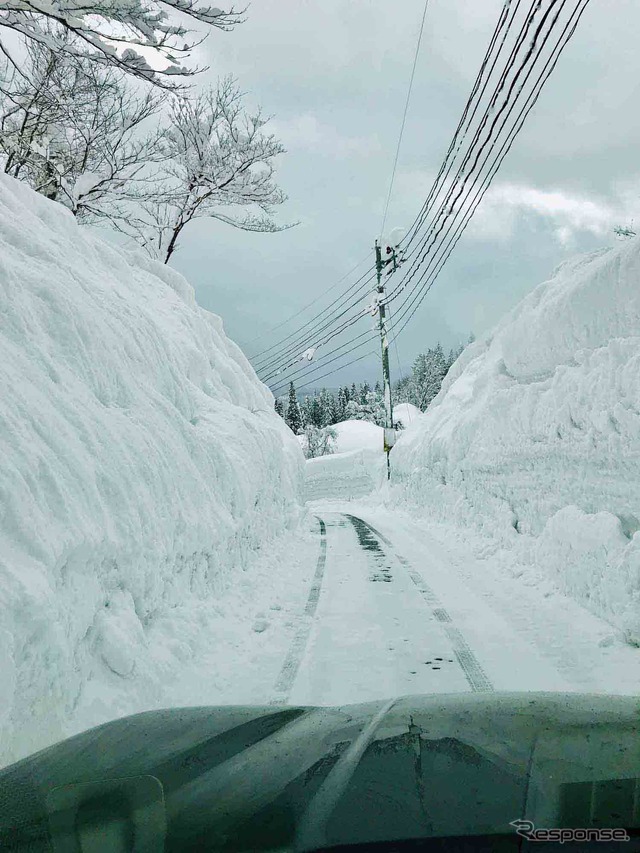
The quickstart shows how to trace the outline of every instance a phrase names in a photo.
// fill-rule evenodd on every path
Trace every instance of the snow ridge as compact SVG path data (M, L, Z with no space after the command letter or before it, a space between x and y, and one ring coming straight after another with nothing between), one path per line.
M513 556L541 567L563 590L617 626L629 642L640 644L640 274L640 239L578 258L561 265L550 280L538 286L509 313L487 337L469 346L453 366L428 411L404 432L392 454L392 468L403 499L441 519L474 526L515 551Z
M161 702L163 689L193 650L193 638L207 627L191 630L189 642L176 635L172 614L192 601L213 600L249 562L258 548L294 522L299 512L303 460L297 442L274 411L274 401L236 345L225 336L220 319L197 306L192 288L172 269L110 245L77 226L71 214L12 179L0 175L0 595L0 723L4 732L0 761L7 761L67 734L81 709L96 701L94 723Z

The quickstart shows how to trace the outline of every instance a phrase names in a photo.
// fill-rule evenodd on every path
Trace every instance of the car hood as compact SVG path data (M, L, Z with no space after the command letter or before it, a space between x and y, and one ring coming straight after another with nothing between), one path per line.
M315 850L331 846L427 837L508 836L517 841L515 820L541 827L637 827L640 823L640 741L638 737L640 702L637 698L570 694L527 693L413 696L346 707L234 706L188 708L146 712L107 723L55 745L0 771L0 847L28 839L32 850L69 850L84 821L115 821L120 813L130 838L148 838L147 850Z

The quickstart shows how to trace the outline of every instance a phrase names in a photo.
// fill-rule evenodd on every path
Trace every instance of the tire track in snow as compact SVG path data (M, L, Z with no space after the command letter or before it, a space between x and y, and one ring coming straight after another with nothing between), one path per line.
M412 567L407 560L398 553L390 540L370 524L358 517L351 515L345 515L357 530L364 527L386 544L397 560L407 571L414 584L429 607L435 619L441 622L444 631L452 645L457 660L473 692L493 692L493 685L483 670L460 630L454 626L451 617L437 596L424 580L420 573Z
M325 522L317 515L320 532L320 551L316 565L316 569L306 604L303 618L296 632L275 685L275 695L270 702L271 705L285 704L298 672L310 633L318 602L326 563L327 540Z

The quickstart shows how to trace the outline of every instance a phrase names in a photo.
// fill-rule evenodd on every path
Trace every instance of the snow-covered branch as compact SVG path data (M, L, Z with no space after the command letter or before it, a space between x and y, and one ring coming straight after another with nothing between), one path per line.
M169 125L161 146L166 158L166 174L161 195L145 206L149 222L149 234L144 247L166 263L176 249L183 228L196 218L211 217L243 230L266 232L275 232L292 226L277 224L273 218L273 208L286 200L286 196L273 180L274 168L273 159L285 150L274 136L263 134L263 128L267 122L259 112L252 116L244 111L241 93L232 79L226 78L217 89L211 88L194 98L182 98L174 100Z
M228 11L205 5L198 0L0 0L0 27L16 31L28 40L37 42L55 52L61 51L118 69L166 88L175 88L178 82L175 78L190 75L198 71L182 64L201 41L190 36L191 31L178 22L179 16L186 16L196 22L227 31L242 21L242 13L232 8ZM60 30L52 29L48 24L56 24ZM60 33L75 36L70 40Z
M31 42L20 75L14 73L0 94L0 153L4 155L4 172L27 182L39 192L65 205L79 218L88 221L106 218L113 222L123 219L135 221L128 202L146 197L157 189L153 168L163 157L161 143L163 131L147 128L148 121L158 112L163 96L156 88L141 94L134 90L121 72L99 66L70 52L54 52L40 42ZM68 34L58 34L67 41L71 40Z

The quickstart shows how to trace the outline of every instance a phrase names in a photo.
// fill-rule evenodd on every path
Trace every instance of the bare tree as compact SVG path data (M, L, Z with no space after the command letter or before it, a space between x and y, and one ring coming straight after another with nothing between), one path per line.
M60 203L85 222L105 221L134 239L153 256L167 263L177 248L181 233L193 219L211 217L243 230L273 232L290 226L275 223L272 210L287 198L273 180L275 157L285 150L273 136L262 132L267 120L259 113L246 113L238 87L231 78L193 98L173 96L152 87L140 92L140 86L116 69L103 67L69 51L55 52L40 42L31 42L19 75L7 63L5 84L0 89L0 157L5 172L30 184L35 190ZM168 98L170 102L164 131L151 121ZM75 37L62 33L66 43Z
M273 180L274 168L273 159L285 150L274 136L261 133L267 121L259 112L251 116L243 110L241 93L232 79L226 78L217 89L211 88L193 99L185 98L176 99L172 105L170 124L164 138L164 150L167 155L165 180L157 198L145 205L148 224L146 236L135 235L150 253L166 263L175 251L183 229L196 218L211 217L243 230L265 232L280 231L292 225L278 225L273 218L273 207L285 202L286 196Z
M155 88L140 95L128 84L122 72L99 66L70 52L53 52L39 41L28 45L28 54L20 75L14 74L1 93L0 150L5 156L4 171L29 183L37 191L65 205L79 218L88 221L106 218L118 227L121 221L132 217L129 202L157 189L152 165L162 159L161 146L162 132L156 128L149 132L146 126L159 109L162 97Z
M33 51L29 50L27 60L18 75L8 62L4 63L0 73L3 85L0 91L2 114L0 121L0 150L4 156L3 168L6 173L29 181L33 185L35 178L34 170L39 170L42 165L36 161L41 158L50 129L63 120L64 113L51 90L60 89L56 84L58 65L52 53L44 62L36 61Z
M0 27L16 31L27 39L41 43L55 52L61 51L113 67L166 88L175 88L178 77L195 73L181 64L201 40L188 39L190 30L170 18L168 13L180 13L197 22L222 30L228 30L242 21L242 14L232 9L226 12L196 0L45 0L3 0L0 4ZM75 37L70 41L43 26L46 22L57 24L62 31ZM10 58L7 46L0 41L0 49ZM21 65L11 58L18 73Z

